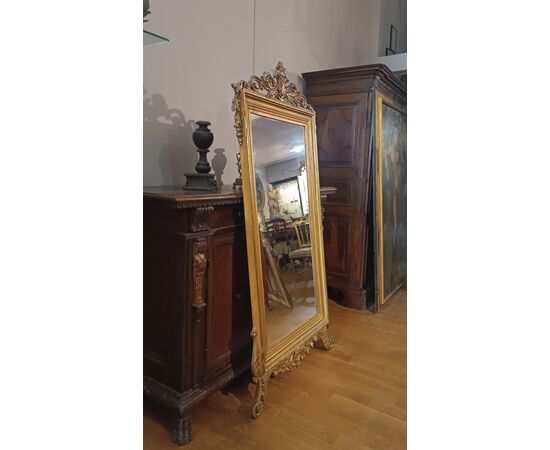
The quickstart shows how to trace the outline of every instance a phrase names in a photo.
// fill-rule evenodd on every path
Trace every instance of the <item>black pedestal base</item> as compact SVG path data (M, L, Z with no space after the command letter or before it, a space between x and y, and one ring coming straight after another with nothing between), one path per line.
M184 187L185 190L212 191L217 191L217 185L214 174L187 173L185 175L187 178L186 184Z

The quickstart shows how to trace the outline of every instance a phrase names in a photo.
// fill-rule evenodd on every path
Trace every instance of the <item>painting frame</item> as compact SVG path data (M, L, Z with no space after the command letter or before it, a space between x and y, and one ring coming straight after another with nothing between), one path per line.
M406 284L407 279L406 272L406 250L405 253L405 276L389 292L386 292L385 285L385 263L384 242L385 238L384 215L384 203L383 164L383 137L384 133L383 112L384 106L388 107L405 117L405 124L407 115L406 108L399 104L390 97L377 91L375 98L376 125L375 134L375 156L374 160L375 174L375 275L375 312L378 312L385 303ZM406 190L405 192L405 218L406 216ZM405 240L406 238L406 223L405 225ZM405 161L405 175L406 173L406 159ZM406 145L405 147L405 158L406 156Z
M301 215L304 216L304 211L302 195L299 185L298 178L298 176L292 176L294 177L290 177L273 182L270 184L274 187L287 183L294 181L296 182L300 203L300 207Z
M389 47L386 47L386 56L393 55L397 54L397 35L398 31L396 27L392 24L390 24L390 38ZM395 34L394 32L395 29Z

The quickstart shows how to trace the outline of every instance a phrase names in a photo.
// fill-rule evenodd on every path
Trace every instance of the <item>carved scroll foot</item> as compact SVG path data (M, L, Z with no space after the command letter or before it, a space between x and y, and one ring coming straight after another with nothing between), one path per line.
M317 335L316 346L317 348L321 348L326 350L330 350L333 346L334 344L334 340L330 335L329 337L328 332L326 328L325 328Z
M253 418L258 418L262 413L264 408L265 400L267 385L267 377L262 377L253 379L256 383L256 389L255 398L251 409L251 413Z
M175 419L174 424L172 430L172 442L173 442L179 445L183 445L188 443L192 440L193 436L192 431L192 420L190 415L187 414L183 416L179 416Z

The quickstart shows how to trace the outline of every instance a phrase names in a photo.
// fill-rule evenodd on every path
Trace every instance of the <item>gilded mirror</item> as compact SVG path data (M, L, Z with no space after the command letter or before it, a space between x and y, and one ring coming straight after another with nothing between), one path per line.
M327 333L328 311L325 269L322 236L322 225L314 111L294 85L288 81L283 65L279 62L274 73L265 72L261 77L253 76L248 80L232 84L235 94L232 107L235 112L235 126L240 146L240 154L253 324L253 346L252 369L256 390L252 411L253 417L258 417L263 411L269 378L298 365L316 342L327 351L333 345Z

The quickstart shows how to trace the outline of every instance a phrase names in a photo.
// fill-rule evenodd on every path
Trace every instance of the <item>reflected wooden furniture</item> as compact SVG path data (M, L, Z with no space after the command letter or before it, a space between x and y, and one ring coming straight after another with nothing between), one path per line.
M307 86L306 96L316 112L317 140L320 180L321 186L335 186L338 192L329 198L325 207L324 238L326 271L329 297L345 306L362 310L374 303L374 260L373 169L375 93L382 93L399 105L406 108L406 87L384 64L371 65L313 72L303 74Z
M302 273L305 271L307 264L307 260L311 261L312 252L311 251L311 247L306 247L304 248L300 248L289 253L289 256L294 273Z
M226 189L220 193L190 193L176 187L144 188L144 392L147 397L172 411L175 418L172 440L181 445L192 439L190 409L210 393L226 384L250 366L252 341L250 335L251 319L242 195Z

